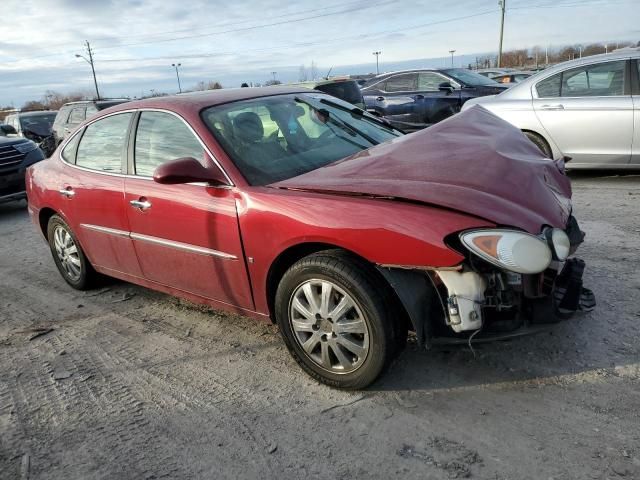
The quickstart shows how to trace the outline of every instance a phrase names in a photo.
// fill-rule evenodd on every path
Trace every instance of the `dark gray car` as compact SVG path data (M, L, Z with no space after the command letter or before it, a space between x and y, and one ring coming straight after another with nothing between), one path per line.
M0 203L8 201L21 199L26 197L25 186L25 176L26 168L44 159L45 157L42 151L34 141L18 137L11 137L6 135L16 134L16 130L10 125L1 125L0 130Z

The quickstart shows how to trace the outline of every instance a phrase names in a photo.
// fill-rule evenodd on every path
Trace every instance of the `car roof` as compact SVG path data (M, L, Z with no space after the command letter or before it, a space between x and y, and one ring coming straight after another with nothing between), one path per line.
M118 101L127 102L130 100L126 98L102 98L104 99L96 100L83 100L68 102L63 105L64 106L76 105L83 104L93 103L97 104L113 102L114 101Z
M140 100L136 100L121 104L108 108L103 112L114 112L118 111L145 108L166 108L168 109L198 111L207 107L243 100L279 95L298 93L310 93L308 88L282 86L269 86L267 87L233 88L184 93L170 96L154 97Z
M620 49L615 52L588 56L559 63L538 72L516 84L512 87L499 94L499 98L510 99L519 99L530 98L530 94L532 86L542 80L563 71L581 66L604 62L620 60L626 60L632 58L640 58L640 48L630 48L626 49Z
M14 114L21 117L32 116L39 116L49 114L55 114L59 111L55 110L40 110L42 111L38 111L20 112L16 114Z

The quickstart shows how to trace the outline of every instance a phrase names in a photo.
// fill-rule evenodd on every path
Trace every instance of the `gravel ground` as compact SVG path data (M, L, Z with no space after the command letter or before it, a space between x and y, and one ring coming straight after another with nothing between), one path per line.
M46 245L29 221L24 203L0 205L0 479L304 478L388 478L573 479L640 478L640 180L640 176L574 175L576 214L588 236L579 254L587 261L585 285L595 290L599 304L596 311L555 326L551 331L520 339L476 347L476 357L467 347L425 352L412 343L384 377L365 392L347 393L320 386L305 376L289 356L274 326L197 307L170 297L121 282L112 282L98 290L82 293L68 287L56 271Z

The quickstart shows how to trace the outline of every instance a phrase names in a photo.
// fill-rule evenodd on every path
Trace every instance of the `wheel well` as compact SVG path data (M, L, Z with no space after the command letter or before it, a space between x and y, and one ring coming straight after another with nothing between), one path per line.
M524 129L521 131L524 133L529 133L535 136L541 140L547 147L552 154L553 156L553 150L549 142L544 136L537 132L532 130Z
M341 250L371 265L371 272L382 282L388 287L393 301L399 309L401 321L408 322L408 315L394 288L389 282L375 267L371 262L351 251L331 244L321 243L303 243L291 247L282 252L271 265L267 278L267 299L271 320L275 322L274 306L277 289L281 279L287 270L300 259L317 252L328 250Z
M48 223L50 218L57 213L53 209L47 208L42 208L39 213L39 224L44 237L48 239L47 236Z

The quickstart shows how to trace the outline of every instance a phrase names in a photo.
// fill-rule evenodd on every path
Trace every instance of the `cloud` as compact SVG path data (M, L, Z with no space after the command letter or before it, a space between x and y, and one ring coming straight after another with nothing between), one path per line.
M83 52L83 42L89 39L95 52L95 64L101 91L113 96L140 95L142 90L173 91L177 88L172 62L182 62L180 73L185 86L204 80L219 80L226 86L237 86L243 81L265 82L274 70L285 80L296 80L299 65L315 62L322 73L332 66L335 72L348 73L346 67L373 65L372 50L383 50L381 60L384 66L407 60L444 57L450 48L466 54L496 50L499 15L495 0L461 0L450 4L425 0L328 0L324 3L307 0L282 4L282 0L195 0L185 3L156 0L5 0L3 4L3 32L0 44L0 106L12 102L19 105L30 99L38 98L49 88L68 91L92 87L90 66L74 55ZM569 8L514 9L508 12L505 30L505 48L602 40L610 38L631 39L638 35L637 20L640 16L640 4L635 0L608 0L616 5L605 9L595 0L584 0L584 6ZM551 4L546 0L512 0L513 8Z

